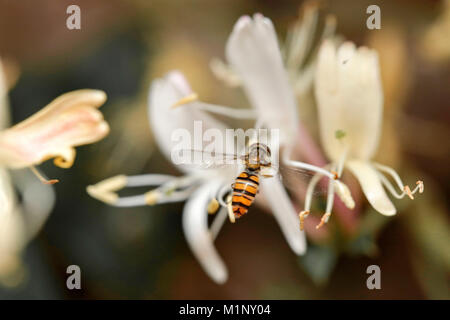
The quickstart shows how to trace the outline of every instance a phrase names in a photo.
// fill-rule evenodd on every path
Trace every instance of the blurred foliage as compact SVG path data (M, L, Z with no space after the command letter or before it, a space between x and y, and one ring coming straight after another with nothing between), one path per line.
M299 258L300 264L303 268L317 285L324 285L328 280L334 268L337 261L337 252L331 248L323 246L314 246L310 245L306 253L303 257Z

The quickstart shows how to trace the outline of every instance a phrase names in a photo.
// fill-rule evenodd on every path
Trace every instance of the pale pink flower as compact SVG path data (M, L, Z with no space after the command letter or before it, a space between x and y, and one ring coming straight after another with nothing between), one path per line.
M55 158L55 164L61 167L67 168L73 163L75 155L74 146L96 142L104 137L108 132L109 128L97 108L105 102L106 96L102 91L94 90L79 90L61 96L39 112L22 122L8 129L10 121L9 117L8 90L1 60L0 61L0 282L5 285L17 285L21 279L21 254L28 242L34 238L45 222L54 204L55 196L51 186L43 185L29 170L16 170L24 168L31 168L43 183L56 182L44 179L34 166L39 164L48 159ZM21 202L16 194L20 194Z

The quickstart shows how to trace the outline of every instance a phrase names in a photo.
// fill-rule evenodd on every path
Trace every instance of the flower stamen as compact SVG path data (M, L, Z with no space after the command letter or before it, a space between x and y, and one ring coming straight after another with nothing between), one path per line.
M341 177L344 167L346 159L347 159L348 150L348 146L346 145L343 146L344 150L341 156L340 157L339 162L338 160L337 173L338 177ZM342 141L341 139L341 143L344 144ZM344 135L345 137L345 132Z
M161 194L160 190L156 189L154 189L144 194L146 204L150 206L152 206L158 203L159 199L161 198Z
M57 183L60 181L57 179L50 179L50 180L45 178L38 170L35 166L30 166L30 169L37 178L44 184L48 185L52 185Z
M304 222L305 218L309 215L311 206L312 198L314 191L315 188L317 184L322 177L322 175L320 174L315 174L309 183L307 188L305 202L305 206L304 211L303 211L299 213L300 225L300 230L304 230Z
M300 230L304 231L304 222L305 218L309 215L310 212L306 210L304 211L303 211L299 213L300 225Z
M416 182L416 184L419 188L419 193L423 193L424 191L424 186L423 181L419 180Z
M216 198L212 198L207 207L207 210L208 214L212 215L216 214L219 209L220 205Z
M232 69L232 68L220 59L216 58L215 58L211 60L210 64L210 68L215 77L219 80L225 83L227 86L232 87L237 87L241 85L242 83L240 78Z
M404 185L401 179L398 175L392 168L377 163L373 163L375 167L380 170L378 174L383 184L389 191L392 195L398 199L402 198L406 195L412 200L414 200L414 196L413 196L416 192L423 193L424 187L423 181L419 180L416 182L416 186L412 191L408 185ZM394 187L384 174L383 175L380 171L386 172L388 174L393 178L396 183L398 187L403 192L399 193L397 192Z
M321 228L324 224L328 222L328 220L331 215L331 213L325 213L322 217L320 223L316 226L316 230L317 229Z
M329 172L329 171L319 167L302 162L288 159L287 157L284 157L283 162L288 166L305 170L312 171L327 177L332 180L337 180L336 173Z
M115 192L123 188L127 185L127 177L123 175L118 175L100 182L95 185L91 185L87 187L87 192L90 196L108 204L115 204L118 200L118 196Z
M316 227L316 229L317 229L321 228L324 224L328 222L329 218L331 215L332 208L334 203L334 181L330 180L328 186L327 199L326 210L324 215L322 216L321 221Z
M193 102L198 101L198 94L194 92L182 98L172 105L171 108L174 109L180 106L182 106Z
M195 102L193 106L197 109L213 113L231 118L242 119L249 119L254 120L257 116L256 112L252 109L237 109L224 106L206 103L198 101L198 96L195 92L174 103L171 108L176 108L180 106L186 105L190 103Z
M334 180L338 180L339 179L339 175L336 171L332 170L329 171L334 175Z
M230 195L228 195L227 200L227 210L229 219L231 223L235 223L235 217L232 206L232 196Z
M93 197L108 204L120 207L126 207L152 205L162 203L176 202L185 200L192 192L196 188L197 178L194 176L176 177L162 174L146 174L148 175L128 176L121 175L107 179L96 184L87 187L88 194ZM119 197L118 191L126 187L130 188L135 187L143 187L146 186L157 186L157 187L143 194L124 197Z
M404 191L408 196L411 200L414 200L414 197L409 186L405 185L407 186L404 186Z

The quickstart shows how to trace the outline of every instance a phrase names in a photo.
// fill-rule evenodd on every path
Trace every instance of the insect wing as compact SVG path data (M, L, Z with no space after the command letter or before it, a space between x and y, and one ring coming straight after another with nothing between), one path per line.
M182 159L176 164L186 167L201 169L209 169L222 168L232 166L236 166L244 163L244 157L233 154L220 153L214 152L202 151L190 149L183 149L178 152L178 156Z
M298 168L294 168L285 166L278 167L274 166L274 170L277 174L278 177L282 182L286 188L295 193L305 193L309 185L312 181L316 173L310 171ZM327 186L328 178L321 178L317 183L312 194L316 196L327 194Z

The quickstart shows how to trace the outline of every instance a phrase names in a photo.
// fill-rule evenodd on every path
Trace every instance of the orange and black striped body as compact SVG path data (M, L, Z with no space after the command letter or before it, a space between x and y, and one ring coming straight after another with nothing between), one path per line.
M259 178L256 174L249 170L247 170L240 173L232 187L233 187L232 198L232 209L234 214L236 218L240 218L243 215L247 213L249 208L253 202L258 191L259 187Z

